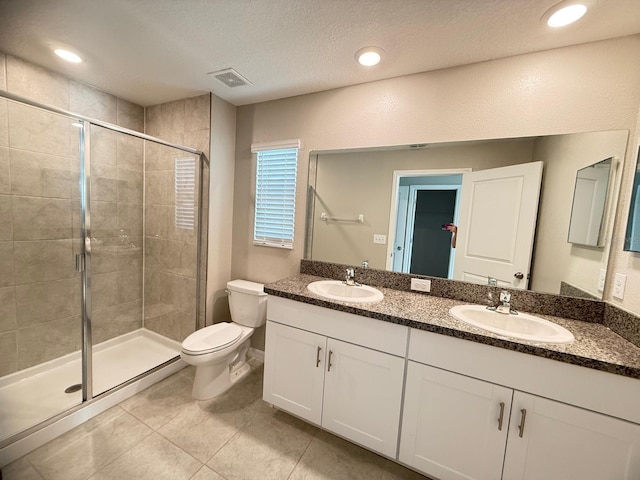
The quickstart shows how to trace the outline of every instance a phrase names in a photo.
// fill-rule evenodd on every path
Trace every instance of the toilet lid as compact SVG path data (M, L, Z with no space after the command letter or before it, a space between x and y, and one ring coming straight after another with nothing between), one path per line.
M187 353L196 354L201 354L210 353L228 346L236 342L242 334L242 329L237 325L230 323L223 322L198 330L187 337L182 344L182 350Z

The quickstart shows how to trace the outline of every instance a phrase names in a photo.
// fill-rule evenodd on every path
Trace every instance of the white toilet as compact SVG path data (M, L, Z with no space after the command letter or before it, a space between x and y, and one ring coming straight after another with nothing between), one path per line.
M234 280L227 283L227 287L232 323L225 322L212 325L198 330L190 335L182 342L181 357L185 362L196 367L196 372L191 396L199 400L206 400L221 394L249 373L250 368L246 361L246 355L249 348L249 340L255 328L265 324L266 318L267 295L264 291L263 284L242 280Z

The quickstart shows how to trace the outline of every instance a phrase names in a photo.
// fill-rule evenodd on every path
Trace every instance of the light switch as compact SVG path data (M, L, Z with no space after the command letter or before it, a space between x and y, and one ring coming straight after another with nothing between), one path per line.
M376 244L386 244L386 235L376 234L374 234L373 239L373 243Z
M618 299L623 300L624 296L624 292L626 283L626 275L618 273L615 273L613 297Z

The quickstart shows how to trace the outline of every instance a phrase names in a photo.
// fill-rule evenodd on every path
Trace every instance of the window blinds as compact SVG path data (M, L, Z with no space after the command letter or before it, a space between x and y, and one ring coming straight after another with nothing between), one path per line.
M284 148L260 150L258 146L252 146L252 150L257 153L256 186L254 232L254 245L258 245L292 249L294 237L297 160L298 148Z

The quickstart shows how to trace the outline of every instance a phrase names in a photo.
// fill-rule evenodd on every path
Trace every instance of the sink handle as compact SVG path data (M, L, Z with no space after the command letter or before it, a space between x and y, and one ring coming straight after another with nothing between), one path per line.
M503 422L504 416L505 404L504 402L500 402L500 411L498 421L498 430L501 431L502 431Z

